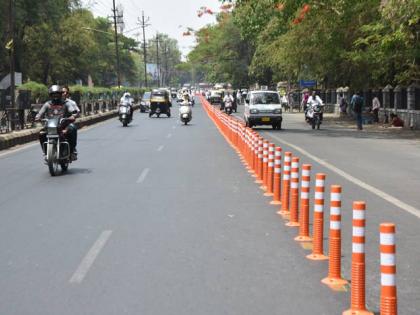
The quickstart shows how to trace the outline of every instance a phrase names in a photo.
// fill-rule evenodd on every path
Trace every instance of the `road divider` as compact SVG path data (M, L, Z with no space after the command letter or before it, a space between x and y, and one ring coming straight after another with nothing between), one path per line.
M310 185L311 165L307 164L302 164L301 188L300 208L299 217L299 235L295 239L296 241L303 242L307 242L312 241L309 232L309 216L310 198L309 193L310 195Z
M342 190L341 186L337 185L331 185L330 202L330 220L329 243L329 269L328 276L322 280L323 283L331 287L337 287L346 285L349 282L341 277L341 198Z
M342 189L341 185L330 185L330 207L328 245L328 257L324 252L324 221L325 183L327 174L321 173L316 174L314 186L314 205L312 238L309 231L310 219L311 164L302 164L300 188L301 194L299 199L299 165L300 159L291 152L286 152L282 155L283 149L279 146L275 146L253 129L245 126L244 122L235 117L227 115L208 103L205 99L201 97L202 104L210 118L227 141L242 159L249 173L256 178L255 183L263 185L267 196L272 196L273 200L269 203L280 207L277 213L282 215L285 219L289 219L288 226L299 226L299 233L295 239L303 244L310 244L313 252L306 257L311 260L328 261L328 275L320 281L336 291L347 292L346 287L350 285L350 309L342 313L345 315L374 314L366 309L365 291L366 287L365 270L365 231L366 225L365 218L366 204L362 201L353 202L351 277L351 283L341 276L342 243L341 216ZM391 223L383 223L380 227L381 284L380 315L397 315L397 306L395 225ZM313 156L304 150L287 142L287 145L304 155L314 159L318 163L352 181L362 187L366 186L358 180ZM368 186L368 190L395 204L402 204L384 194ZM417 210L409 208L407 211L419 217ZM408 208L404 203L402 209Z

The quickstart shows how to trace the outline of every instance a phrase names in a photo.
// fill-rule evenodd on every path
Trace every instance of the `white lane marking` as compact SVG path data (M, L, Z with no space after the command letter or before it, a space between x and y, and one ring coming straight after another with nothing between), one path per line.
M139 184L143 182L147 176L150 170L149 168L145 168L142 172L137 180L137 182L135 183Z
M83 259L75 272L68 282L80 284L92 266L97 257L109 239L112 233L112 230L104 230L101 234L97 240Z
M159 146L160 147L156 150L159 152L161 152L163 150L164 146L165 145L163 145Z
M327 168L351 182L383 199L405 211L419 218L420 218L420 210L378 189L349 174L329 163L311 154L305 150L297 146L282 139L277 136L268 134L270 137L274 138L280 142L292 148L318 163L323 166Z
M167 138L171 138L172 136L171 132L170 134L167 135Z

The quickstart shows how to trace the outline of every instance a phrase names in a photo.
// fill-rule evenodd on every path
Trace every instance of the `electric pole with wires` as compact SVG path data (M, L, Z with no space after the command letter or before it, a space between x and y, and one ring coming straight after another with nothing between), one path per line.
M112 13L113 11L114 29L115 43L117 67L117 84L119 89L121 85L121 80L120 63L120 59L119 48L118 37L117 24L120 24L123 17L122 15L119 15L119 11L116 7L115 0L113 0L113 6ZM118 18L118 23L117 21Z
M151 24L147 23L150 21L149 17L146 19L145 20L144 11L142 11L142 17L141 21L139 18L139 24L143 31L143 49L144 69L144 80L146 89L148 87L147 70L147 57L146 38L145 29Z

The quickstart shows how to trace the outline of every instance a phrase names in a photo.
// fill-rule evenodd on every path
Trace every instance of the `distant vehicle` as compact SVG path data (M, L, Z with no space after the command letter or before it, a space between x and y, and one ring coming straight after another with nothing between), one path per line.
M280 130L282 126L282 107L280 98L279 94L275 91L264 91L260 90L258 91L250 91L247 96L245 107L244 119L248 127L252 127L258 125L271 125L275 129Z
M177 97L177 89L173 88L171 90L171 97L172 99L176 99Z
M122 123L124 127L127 127L129 123L130 123L132 119L131 110L131 104L128 102L124 102L120 104L118 112L119 112L119 119L121 123Z
M141 100L140 105L140 112L144 113L150 110L150 106L151 92L145 92Z
M222 102L222 92L215 90L211 90L213 91L210 91L209 101L212 105L215 104L221 104Z
M168 90L164 89L158 89L152 91L151 96L150 106L149 117L152 117L155 113L158 118L159 118L161 114L164 114L168 116L166 117L170 117L171 115L170 107L172 106Z

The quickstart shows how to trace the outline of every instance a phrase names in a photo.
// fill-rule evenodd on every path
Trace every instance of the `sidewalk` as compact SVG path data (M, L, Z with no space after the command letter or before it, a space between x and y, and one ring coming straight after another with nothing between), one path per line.
M364 130L360 131L357 130L356 121L351 117L339 117L335 114L324 114L324 128L329 128L340 129L362 134L368 136L395 139L416 140L420 140L420 130L410 130L409 128L405 128L389 127L389 125L381 123L365 124L363 126Z

